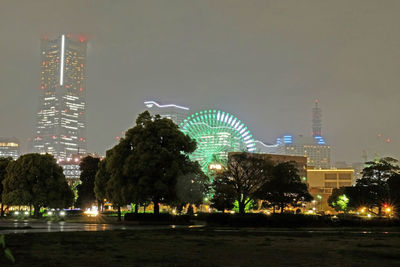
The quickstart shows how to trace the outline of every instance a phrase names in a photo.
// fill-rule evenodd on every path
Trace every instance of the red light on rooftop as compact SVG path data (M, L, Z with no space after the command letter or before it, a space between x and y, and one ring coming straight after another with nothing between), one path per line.
M80 89L81 93L83 90L83 88L81 86Z
M390 143L391 142L391 138L387 138L386 141L386 143Z
M116 136L116 140L119 140L121 138L118 136Z
M56 137L57 136L53 135L52 138L55 139Z
M46 65L46 61L42 61L42 64L43 66Z
M67 84L67 85L64 86L67 88L71 87Z
M82 36L80 38L79 36L79 41L82 43L86 41L86 38Z
M64 112L68 112L68 109L65 109Z
M44 84L43 86L42 84L40 88L42 89L40 90L42 90L46 89L45 88Z

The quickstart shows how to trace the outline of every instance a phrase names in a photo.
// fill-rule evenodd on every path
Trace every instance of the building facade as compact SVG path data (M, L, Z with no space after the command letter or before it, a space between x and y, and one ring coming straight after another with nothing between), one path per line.
M317 169L328 169L331 167L330 158L330 154L331 150L330 146L326 144L324 139L320 136L312 137L305 137L301 135L295 137L291 135L285 135L282 137L277 139L277 143L278 147L276 151L279 154L292 155L303 156L307 157L308 162L307 163L308 165Z
M86 51L87 45L85 39L72 37L68 34L64 34L55 39L51 39L45 38L41 40L41 72L40 95L40 102L39 109L37 113L36 128L33 144L33 151L41 154L48 153L53 154L57 160L66 160L71 159L73 154L85 154L87 149L85 113L86 107L85 95L86 87Z
M0 157L12 157L15 161L20 155L20 143L18 139L13 137L14 138L0 138Z
M328 211L333 209L329 207L328 198L332 193L333 189L348 186L352 186L355 182L353 169L307 169L307 181L309 186L309 190L311 194L314 198L314 202L315 207L319 210Z

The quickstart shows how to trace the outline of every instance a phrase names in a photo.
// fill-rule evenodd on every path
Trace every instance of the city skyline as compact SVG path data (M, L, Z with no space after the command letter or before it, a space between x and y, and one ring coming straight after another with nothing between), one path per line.
M254 1L247 5L232 1L180 2L180 8L157 1L110 4L105 1L96 6L89 1L80 1L78 10L71 3L25 2L23 6L10 1L3 5L0 18L2 25L16 25L12 33L0 28L4 40L0 46L4 60L0 64L3 75L0 84L3 96L0 101L2 136L17 136L23 149L33 130L37 103L37 87L40 83L40 36L55 36L61 33L83 33L82 37L88 38L88 62L87 111L89 150L102 154L114 144L116 135L133 126L136 117L143 109L143 100L153 99L190 107L194 110L209 109L222 109L243 119L255 135L266 142L272 142L277 137L287 133L309 135L311 122L310 111L314 99L319 99L323 110L325 136L332 148L332 161L363 161L363 150L370 158L374 155L399 157L399 126L396 122L399 79L396 70L400 61L396 52L399 39L394 26L400 21L397 14L400 8L397 2L389 0L387 5L380 5L373 1L360 1L325 3L262 2ZM48 15L42 16L44 9ZM11 15L17 9L17 15Z

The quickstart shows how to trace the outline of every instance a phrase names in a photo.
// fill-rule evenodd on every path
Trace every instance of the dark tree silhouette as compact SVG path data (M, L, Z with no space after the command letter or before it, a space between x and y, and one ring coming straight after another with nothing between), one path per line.
M236 153L229 156L227 166L223 171L218 173L216 178L218 181L214 188L218 197L229 192L233 191L235 199L238 201L239 211L240 214L245 213L245 208L247 204L256 199L265 183L270 179L272 164L270 161L263 159L247 153ZM226 192L217 191L222 189ZM216 185L223 185L219 187Z
M80 172L81 170L80 178L81 184L77 185L78 192L78 196L76 205L82 209L90 207L92 203L96 201L96 198L94 190L95 184L95 177L98 170L98 167L100 160L98 157L87 156L82 159L80 163Z
M279 163L273 167L272 171L272 175L271 179L264 184L262 189L259 195L260 199L265 200L270 203L274 207L279 207L282 214L287 205L298 206L303 202L307 202L313 199L309 192L306 184L301 181L298 171L295 167L293 163L289 162L282 162L284 163Z
M6 176L7 172L7 170L6 169L10 162L11 162L14 160L10 157L6 157L8 158L1 157L0 160L0 197L3 193L3 183L2 183ZM1 205L0 214L2 218L4 215L4 208L3 201L1 201Z
M67 183L61 167L56 162L53 156L48 154L44 155L38 154L27 154L20 157L15 161L10 163L7 168L7 175L3 182L4 187L3 198L4 203L11 205L33 205L34 209L34 216L39 216L40 207L60 208L67 207L73 203L73 193Z

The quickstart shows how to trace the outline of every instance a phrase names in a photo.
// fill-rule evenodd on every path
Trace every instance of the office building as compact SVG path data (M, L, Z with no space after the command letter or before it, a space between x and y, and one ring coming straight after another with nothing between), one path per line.
M85 116L86 104L85 100L86 82L86 51L87 45L84 37L76 38L68 34L63 34L54 39L45 38L41 40L41 66L40 95L40 105L37 113L36 130L34 138L33 148L34 152L41 153L52 153L57 160L67 160L72 158L72 155L86 153L86 127Z
M351 186L355 183L354 174L354 169L316 169L308 168L307 171L307 181L309 188L310 193L314 198L313 202L317 210L325 210L323 211L334 210L329 207L328 198L332 193L333 189L342 187Z
M277 139L277 143L278 147L277 152L279 154L290 155L305 156L308 160L307 164L317 169L326 169L330 168L330 146L326 144L324 139L320 136L314 137L305 137L301 135L297 136L288 135L284 135L283 137Z
M4 138L0 137L0 157L12 157L15 161L20 155L20 143L18 139L13 137L14 138Z

